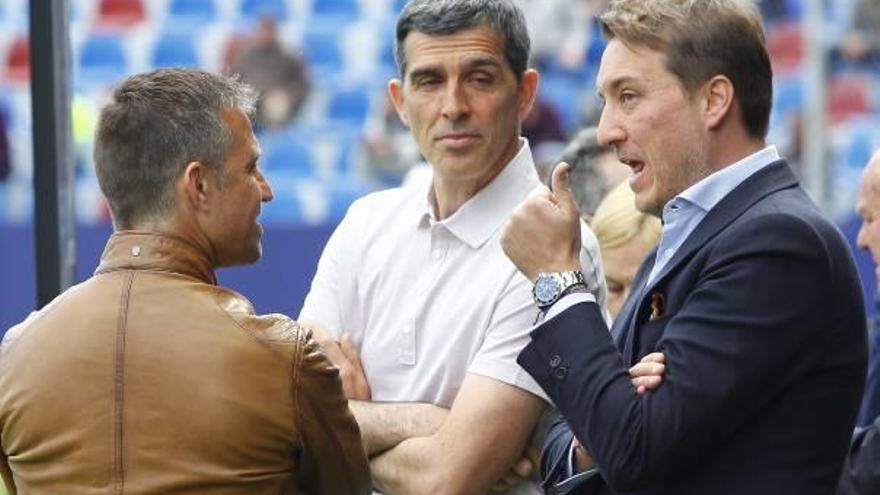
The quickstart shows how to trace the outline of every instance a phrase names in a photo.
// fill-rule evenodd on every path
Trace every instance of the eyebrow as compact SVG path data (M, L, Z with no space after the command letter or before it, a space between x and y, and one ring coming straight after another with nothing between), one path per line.
M463 67L466 71L484 67L502 68L502 64L494 58L481 56L468 59L464 62ZM410 73L408 78L411 82L419 78L429 76L439 76L443 71L439 65L425 66L427 67L414 68Z
M430 66L426 67L414 69L410 72L408 79L411 81L414 81L419 78L433 76L439 76L442 72L440 68L436 66Z
M502 64L494 58L488 57L484 57L480 56L469 59L463 64L465 69L472 70L477 68L486 67L501 68Z
M632 76L628 76L624 75L612 80L609 84L606 85L608 90L613 91L617 89L624 84L629 83L636 81L636 79ZM597 86L597 93L599 97L604 97L602 90Z

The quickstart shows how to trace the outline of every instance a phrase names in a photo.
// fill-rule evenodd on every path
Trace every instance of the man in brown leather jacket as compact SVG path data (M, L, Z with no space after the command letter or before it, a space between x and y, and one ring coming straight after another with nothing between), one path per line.
M246 298L216 285L215 267L252 263L260 257L262 228L257 220L262 203L272 199L271 188L257 165L260 149L251 129L253 91L233 78L189 70L162 70L130 77L114 93L113 100L103 109L95 142L95 160L100 186L111 207L115 228L94 277L70 289L7 333L0 348L0 471L10 493L61 494L109 493L120 494L369 494L369 471L358 428L344 398L338 375L307 332L283 315L257 316Z

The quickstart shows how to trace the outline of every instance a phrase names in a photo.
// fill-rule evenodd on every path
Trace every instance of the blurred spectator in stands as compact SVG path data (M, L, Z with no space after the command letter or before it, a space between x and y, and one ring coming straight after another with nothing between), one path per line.
M71 103L71 129L73 137L75 158L75 170L77 177L94 175L92 156L93 139L97 125L98 112L92 99L78 92L73 95Z
M880 493L880 329L880 299L875 304L867 377L864 395L848 457L845 463L837 495L871 495ZM870 252L876 265L876 274L880 276L880 152L876 152L868 164L863 174L857 201L857 213L862 217L862 225L858 234L858 243L859 247Z
M635 205L635 196L628 183L620 183L612 189L610 193L602 199L591 222L591 226L599 242L608 290L608 308L612 318L616 317L628 296L638 269L642 262L658 243L661 231L661 224L659 218L640 212Z
M276 128L286 126L296 115L309 91L308 71L303 60L294 54L284 50L278 38L276 21L270 17L264 17L259 22L255 36L244 45L231 64L230 71L241 75L243 81L256 89L260 94L257 106L256 122L257 128Z
M6 125L5 117L0 111L0 182L4 182L11 175L11 157Z
M566 137L562 127L559 112L553 104L539 97L537 97L531 111L523 121L521 132L523 136L528 139L531 146L535 148L544 143L549 142L559 143L566 141Z
M544 69L578 72L584 67L592 43L597 40L605 46L597 32L598 27L593 21L607 6L608 0L523 0L522 4L528 20L530 33L533 41L533 55L537 66Z
M840 43L840 53L846 60L859 63L874 65L880 63L880 0L858 0L854 10L852 26L846 33Z
M417 145L409 130L401 121L390 99L385 94L383 104L379 112L372 115L366 122L362 142L369 177L378 182L381 186L392 187L399 185L413 165L423 161Z
M578 132L569 143L555 163L566 162L571 166L571 172L572 189L582 217L589 222L596 210L597 206L606 194L619 183L625 179L629 173L628 169L620 163L612 149L598 144L595 127L587 127Z

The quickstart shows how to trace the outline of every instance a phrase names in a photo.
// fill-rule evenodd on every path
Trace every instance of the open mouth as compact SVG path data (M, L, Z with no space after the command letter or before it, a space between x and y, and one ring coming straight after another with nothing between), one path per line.
M626 165L631 170L632 174L629 179L631 187L635 188L639 183L644 171L645 167L645 163L642 161L629 158L619 158L619 161Z

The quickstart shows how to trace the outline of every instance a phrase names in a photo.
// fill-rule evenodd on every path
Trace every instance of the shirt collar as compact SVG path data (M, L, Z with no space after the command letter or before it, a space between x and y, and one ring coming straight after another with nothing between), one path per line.
M776 146L770 145L738 161L711 174L682 192L665 206L669 207L675 200L681 199L698 207L704 211L709 211L738 186L752 175L764 167L780 159Z
M517 205L540 183L527 139L520 137L520 148L516 155L492 181L467 201L451 216L437 223L444 226L456 237L473 248L478 248L488 240L503 224ZM432 222L434 209L431 200L431 184L429 180L424 198L424 208L419 217L419 226L427 226Z

